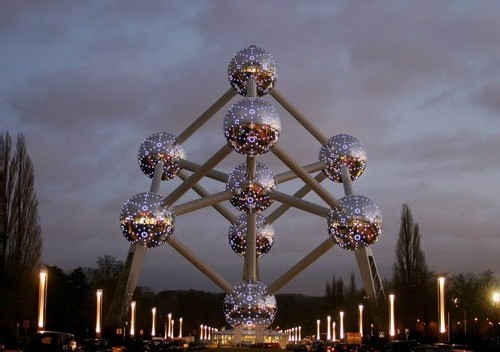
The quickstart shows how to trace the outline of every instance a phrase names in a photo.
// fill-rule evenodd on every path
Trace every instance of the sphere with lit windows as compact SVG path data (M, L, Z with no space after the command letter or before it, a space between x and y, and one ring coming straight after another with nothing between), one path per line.
M228 142L236 152L248 156L255 156L267 153L278 141L282 128L279 116L273 105L266 101L260 98L245 98L232 105L225 115L224 124L224 134Z
M159 132L149 135L141 144L138 153L138 159L139 165L144 174L152 178L154 174L156 166L159 162L163 163L161 180L168 180L174 178L180 169L180 161L185 159L186 155L184 147L178 143L176 137L169 133L163 132Z
M234 55L228 66L228 75L229 81L232 86L240 95L247 96L249 88L248 87L250 75L255 78L257 96L262 96L270 92L275 85L278 77L277 67L276 62L273 56L265 50L254 45L252 45L247 48L241 50Z
M352 136L345 134L339 134L330 138L326 144L321 147L319 155L319 160L324 163L325 166L324 171L329 179L339 183L342 183L342 167L345 165L348 169L351 181L356 179L361 176L365 169L366 165L366 154L364 146L359 140Z
M267 292L267 287L262 283L258 281L247 280L238 283L233 287L232 291L226 294L223 303L223 312L226 319L227 323L234 327L240 325L251 327L258 325L262 325L266 327L272 324L275 318L277 309L276 298Z
M139 244L148 248L153 248L159 246L169 238L174 231L175 223L175 215L172 209L168 206L163 205L164 198L158 194L150 192L145 192L136 195L129 199L122 208L120 215L120 226L123 234L128 241L134 244Z
M353 251L361 247L372 245L378 238L381 232L382 224L382 220L381 213L377 205L367 197L355 195L350 195L340 199L337 207L331 209L327 217L328 232L337 245L344 249Z
M228 235L229 243L234 252L244 257L246 253L247 243L246 239L248 226L247 215L242 213L230 226ZM256 214L255 228L256 236L256 253L258 258L269 252L274 242L274 229L267 221L265 217L259 214Z
M272 172L266 165L256 162L255 178L250 181L247 178L247 164L243 163L237 166L230 172L228 180L226 184L226 188L231 194L230 203L242 212L251 213L262 211L266 209L274 202L270 196L270 192L276 188L276 183Z

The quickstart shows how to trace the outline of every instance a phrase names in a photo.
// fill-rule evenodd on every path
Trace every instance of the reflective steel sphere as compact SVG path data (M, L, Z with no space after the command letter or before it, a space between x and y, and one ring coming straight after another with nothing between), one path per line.
M278 114L275 108L268 102L259 98L245 98L232 105L226 114L224 122L224 134L228 142L236 152L249 156L254 156L266 153L277 143L281 132L281 122Z
M274 321L277 309L276 299L274 295L268 294L266 286L260 282L256 281L244 281L235 285L230 293L225 296L223 304L223 311L227 322L233 327L242 324L253 326L257 324L268 326Z
M361 247L372 245L377 239L381 232L382 222L381 214L377 205L368 198L362 196L352 195L344 197L339 200L339 207L331 209L327 219L328 230L329 234L341 248L349 250L355 250Z
M163 167L162 180L168 180L174 178L177 174L180 168L179 163L180 160L185 159L185 151L183 146L177 142L176 138L174 135L164 132L158 132L147 137L141 144L138 153L138 160L141 170L147 175L152 178L154 174L155 166L159 161L163 162Z
M169 207L162 206L163 197L158 194L149 192L145 192L136 195L129 199L122 208L120 216L120 226L123 234L127 240L133 243L137 243L149 248L157 247L167 240L174 230L175 224L175 216L173 210Z
M341 183L342 181L341 174L342 166L345 165L348 167L351 180L355 180L364 172L366 165L366 154L364 146L359 140L352 136L344 134L340 134L330 138L326 144L322 146L319 155L319 160L325 164L324 171L331 180Z
M234 252L242 256L245 256L247 243L246 239L248 224L246 214L242 214L230 225L228 236L230 245ZM263 216L257 213L256 218L256 248L257 258L269 252L274 242L274 228L266 222L268 220Z
M250 76L254 76L256 83L257 95L262 96L271 91L275 84L278 76L276 63L274 58L265 50L253 45L236 53L228 65L228 77L231 84L236 91L243 96L247 96L248 92L248 81Z
M263 164L257 162L255 178L251 182L247 180L247 167L246 162L235 167L230 174L226 186L226 190L230 191L232 195L230 199L231 204L243 212L250 213L262 211L269 207L273 201L269 195L270 191L275 189L276 185L273 173L268 167Z

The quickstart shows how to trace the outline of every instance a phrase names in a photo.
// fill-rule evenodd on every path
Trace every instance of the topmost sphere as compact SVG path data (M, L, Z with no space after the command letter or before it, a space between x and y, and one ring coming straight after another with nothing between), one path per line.
M235 54L228 66L228 77L231 84L238 93L243 96L247 96L248 92L248 83L250 75L255 77L257 96L262 96L270 92L274 86L278 76L276 62L273 56L263 49L251 45L250 47L243 49Z

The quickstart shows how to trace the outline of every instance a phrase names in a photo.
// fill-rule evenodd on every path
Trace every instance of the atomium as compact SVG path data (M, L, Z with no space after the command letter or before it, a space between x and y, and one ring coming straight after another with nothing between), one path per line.
M243 281L236 284L230 292L225 297L223 303L223 310L227 323L234 327L241 324L249 326L253 326L258 324L266 326L271 325L275 318L277 307L275 296L267 293L267 289L265 285L258 281Z
M281 131L281 124L279 116L276 110L271 104L264 100L259 98L245 98L232 105L226 114L224 122L224 134L228 142L238 153L249 156L254 156L263 154L269 151L278 141Z
M167 240L174 231L175 223L175 216L173 211L170 207L162 205L163 197L158 194L149 192L145 192L136 195L129 199L124 205L120 214L120 226L123 234L127 240L135 244L139 244L148 248L157 247Z
M246 214L242 214L230 225L228 235L229 243L234 252L242 256L245 256L247 247L246 239L248 226L247 216ZM256 237L256 252L258 258L269 252L274 242L274 228L269 224L264 216L257 214L255 227Z
M365 148L359 140L352 136L345 134L339 134L330 138L326 144L321 147L319 155L319 160L325 164L324 171L329 179L341 183L342 181L342 166L346 165L348 168L351 180L354 180L361 176L365 169L366 165L366 155Z
M340 199L337 208L332 208L327 218L328 231L333 240L342 248L348 250L355 250L363 246L370 246L376 241L381 232L382 220L380 211L377 205L367 197L355 195L349 195Z
M263 164L256 162L256 168L255 177L251 182L247 178L247 164L243 163L235 167L230 174L226 186L226 190L230 191L231 195L230 201L233 206L242 211L248 213L258 212L266 209L271 205L273 201L270 196L269 193L276 188L274 176L271 170Z
M254 76L256 83L256 92L258 96L262 96L270 92L275 85L278 77L276 62L272 55L265 50L252 45L250 47L243 49L235 54L228 66L228 75L229 81L234 89L241 95L248 96L248 84L250 76Z
M140 145L138 153L138 160L141 170L148 176L152 178L154 174L155 168L158 162L163 162L162 180L168 180L174 178L177 174L180 168L179 161L186 158L184 147L178 143L174 135L164 132L158 132L147 137Z

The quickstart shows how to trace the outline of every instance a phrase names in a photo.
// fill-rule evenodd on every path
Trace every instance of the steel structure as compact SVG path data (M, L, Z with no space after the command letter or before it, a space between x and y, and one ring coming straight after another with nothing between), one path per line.
M372 251L369 245L375 241L377 233L369 232L375 221L363 219L357 224L358 228L344 238L335 231L340 228L335 226L336 217L347 216L347 206L328 192L320 183L329 176L328 166L323 160L303 166L296 163L291 155L277 144L281 126L266 103L259 100L261 95L269 94L325 148L332 142L289 102L278 91L274 86L276 79L275 65L263 50L252 46L237 53L229 65L229 79L233 86L191 124L173 142L170 136L155 136L168 139L169 152L175 149L180 157L175 161L171 154L167 159L163 153L143 169L152 179L150 193L157 194L162 180L178 176L183 182L156 206L163 209L168 208L168 214L153 221L162 234L148 232L151 228L142 227L137 231L139 219L122 213L122 229L127 238L133 242L128 252L124 269L107 316L107 325L112 326L123 326L148 248L166 242L210 279L227 294L226 318L230 324L245 323L267 324L274 317L273 302L274 294L320 257L336 245L354 252L365 291L376 320L380 301L385 299L383 288ZM266 216L269 225L293 207L327 219L330 236L267 287L260 282L258 259L260 254L257 242L272 246L272 240L260 237L261 225L257 216L273 201L281 204ZM169 223L169 232L173 229L175 217L212 205L233 226L243 226L244 234L233 232L233 240L239 241L233 249L244 256L242 282L235 285L228 282L177 238L164 231L165 221ZM225 129L227 142L210 158L202 166L184 159L182 149L176 149L190 138L202 126L238 94L246 97L244 102L249 108L234 105L226 116ZM257 161L258 156L268 152L273 153L290 170L273 177L276 184L299 178L305 184L295 193L290 195L280 192L267 180L259 184L259 178L271 177ZM351 155L342 155L341 162L337 166L337 182L343 183L345 198L354 196L352 181L360 175L364 169L364 159L355 160L363 169L354 176L353 164L349 164ZM238 308L239 294L264 296L270 304L266 309L267 315L261 313L261 307L256 307L251 317L242 315ZM215 170L216 166L233 151L244 155L243 180L236 169L230 174ZM198 183L206 177L226 184L226 189L212 195ZM245 117L238 116L258 109L267 119L265 123L255 120L242 128ZM198 199L182 204L175 203L190 189L199 195ZM244 214L243 224L223 203L228 200ZM316 204L302 199L312 190L326 205ZM253 135L254 131L266 133L262 140ZM141 160L150 160L152 152L146 151ZM267 187L264 191L253 186L257 185Z

